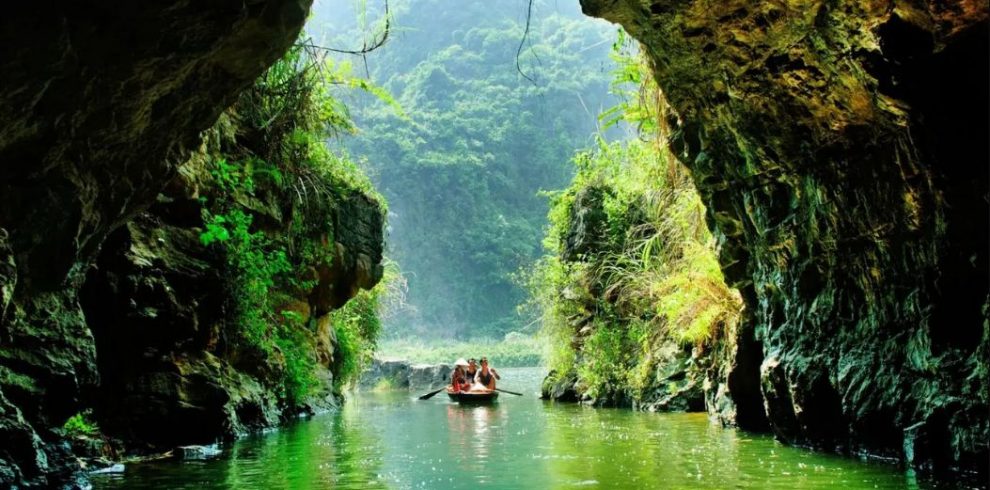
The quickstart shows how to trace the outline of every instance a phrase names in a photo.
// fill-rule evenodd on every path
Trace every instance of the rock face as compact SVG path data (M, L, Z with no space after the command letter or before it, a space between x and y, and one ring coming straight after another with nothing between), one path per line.
M541 385L541 398L547 400L551 400L563 402L578 402L580 397L579 391L577 387L578 379L576 372L572 371L565 373L560 373L555 370L551 370Z
M633 408L654 411L699 412L705 410L705 401L703 388L705 380L705 365L708 359L702 350L671 343L654 352L659 367L654 385L642 396L646 402Z
M383 214L378 202L345 186L327 185L328 191L300 196L293 188L258 179L249 193L220 189L209 170L211 163L242 144L235 131L212 130L204 149L180 166L176 177L164 189L153 206L108 237L82 288L81 303L95 340L101 382L96 398L96 409L105 431L134 444L163 448L192 443L207 443L254 429L273 426L298 411L327 409L337 403L333 382L339 363L337 339L327 313L341 306L359 290L371 288L382 278ZM233 337L241 326L233 324L231 291L222 275L227 270L225 254L202 243L204 207L229 193L236 202L245 202L259 228L270 237L289 237L293 227L312 231L298 238L299 244L316 244L329 253L313 252L306 266L313 277L269 289L268 295L279 297L276 308L294 313L297 334L307 336L306 345L312 346L319 387L300 407L287 402L279 393L278 381L288 368L282 352L267 355L240 344ZM227 114L217 128L227 127Z
M432 390L449 384L450 375L455 366L448 364L413 364L404 360L387 360L375 358L368 368L362 374L358 384L363 388L371 389L383 386L395 389Z
M541 399L563 402L580 402L599 406L622 407L657 412L703 412L707 408L705 385L710 384L712 364L717 357L701 347L686 347L672 339L662 344L653 354L656 372L651 381L638 395L639 399L631 399L626 391L618 390L604 394L594 400L587 394L578 374L573 370L563 373L551 371L544 380L541 387Z
M3 313L0 338L0 485L42 486L66 480L74 470L66 444L54 430L93 397L97 383L96 344L79 304L78 293L86 268L108 235L146 208L199 141L199 133L212 125L223 109L293 42L307 16L309 0L268 0L249 2L180 2L168 4L104 0L82 4L67 2L31 2L10 6L0 20L0 301Z
M607 218L603 206L604 190L594 187L590 187L579 192L574 201L572 208L572 218L567 230L567 234L564 238L564 245L562 253L562 260L575 261L585 255L605 248L607 239Z
M637 295L626 293L618 280L598 274L576 275L566 278L556 307L567 316L562 320L570 334L569 339L575 361L566 369L551 371L542 383L541 398L554 401L587 403L597 406L625 407L642 410L672 412L700 412L706 409L704 388L717 373L720 357L711 345L717 341L686 342L670 332L669 323L664 329L636 322L654 313L654 306L646 301L627 301L622 299ZM559 259L567 269L599 270L623 267L613 258L628 246L626 230L618 238L611 232L611 228L644 229L652 225L644 214L644 199L632 200L621 213L613 209L614 217L610 221L606 207L617 191L605 181L593 185L580 187L569 204L566 226L559 236ZM595 343L596 330L615 327L622 330L624 336L636 329L652 328L647 345L617 342L613 344L625 355L619 362L626 371L604 383L595 384L594 377L605 378L596 372L594 364L610 362ZM628 361L633 359L638 363L633 367Z
M985 311L988 297L988 44L988 12L985 2L784 0L779 2L622 0L580 0L585 13L618 23L642 43L654 64L656 78L677 115L671 147L689 167L707 205L710 223L723 239L721 262L727 278L742 291L749 316L726 355L725 377L710 399L729 422L756 428L766 420L780 439L796 444L898 457L918 467L986 469L988 458L988 330Z

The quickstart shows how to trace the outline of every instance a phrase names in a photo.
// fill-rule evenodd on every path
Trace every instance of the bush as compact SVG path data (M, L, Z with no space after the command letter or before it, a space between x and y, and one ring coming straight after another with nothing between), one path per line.
M355 380L365 366L369 364L374 352L381 327L379 315L379 296L387 286L384 282L369 291L362 291L341 308L330 313L332 322L338 341L338 349L341 360L334 380L337 390Z
M92 413L88 410L76 414L71 417L64 423L62 428L68 437L91 436L97 435L100 431L98 425L90 419Z

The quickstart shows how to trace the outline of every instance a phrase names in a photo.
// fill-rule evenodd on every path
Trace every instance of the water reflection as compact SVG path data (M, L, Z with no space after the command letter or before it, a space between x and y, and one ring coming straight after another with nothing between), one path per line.
M705 414L642 414L621 410L600 410L547 403L544 407L544 416L548 421L547 435L550 443L543 454L553 481L574 485L598 484L617 488L764 488L795 489L844 488L920 488L917 481L889 466L876 464L866 464L838 456L816 453L783 446L769 437L724 429L709 423Z
M493 434L498 434L505 424L506 411L500 410L498 405L492 406L474 406L451 404L446 407L447 421L448 445L452 450L461 453L452 455L452 461L459 463L458 467L479 483L486 483L492 481L488 469L493 443Z
M384 444L380 435L367 424L359 404L332 416L320 417L312 421L301 421L282 430L241 440L226 448L222 457L214 460L183 462L170 461L130 465L124 475L111 475L94 478L94 488L210 489L214 488L245 489L266 488L270 489L375 488L389 488L381 479Z

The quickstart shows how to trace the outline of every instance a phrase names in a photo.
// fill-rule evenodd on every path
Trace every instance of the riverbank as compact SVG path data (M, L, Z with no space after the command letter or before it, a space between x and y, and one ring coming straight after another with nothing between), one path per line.
M506 340L483 339L474 339L467 341L455 341L439 339L414 339L388 340L380 343L375 356L384 359L402 359L414 364L429 364L452 363L459 358L480 358L485 355L494 367L535 367L543 364L543 347L537 339L520 335L509 335Z

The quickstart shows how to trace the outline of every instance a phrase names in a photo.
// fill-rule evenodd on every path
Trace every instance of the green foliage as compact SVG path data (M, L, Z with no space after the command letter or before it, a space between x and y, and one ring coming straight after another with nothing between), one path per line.
M227 285L233 304L233 323L238 326L237 333L242 341L267 353L271 352L271 344L266 341L271 320L269 313L273 307L270 303L270 291L274 286L279 275L287 273L292 269L284 250L277 247L262 233L251 229L253 217L235 203L220 200L212 208L203 207L204 231L199 235L203 245L220 244L225 252L227 271ZM225 159L218 159L210 169L216 186L227 193L238 193L253 194L254 184L240 166L229 164Z
M567 372L576 363L576 353L573 347L572 338L574 334L572 327L572 319L584 317L590 314L586 308L591 298L581 284L587 264L564 262L556 252L544 256L536 265L532 274L526 277L528 289L530 290L530 301L527 306L533 307L541 316L541 325L538 336L541 340L544 347L544 357L548 366L561 372ZM548 234L560 233L560 229L552 225ZM552 209L556 209L560 202L558 196Z
M576 5L568 7L539 2L538 8L564 13L536 15L521 64L539 83L534 84L522 78L515 68L515 53L524 29L518 5L480 2L417 1L414 9L408 0L391 2L396 25L404 28L391 43L367 56L372 75L393 93L406 112L398 115L393 105L366 96L353 105L353 115L362 128L349 144L352 154L369 158L363 163L392 203L395 213L390 216L391 256L404 267L409 286L405 312L386 323L392 335L423 334L497 338L530 322L519 317L515 309L525 296L512 277L519 269L529 269L541 254L539 243L548 207L539 190L564 187L574 170L566 163L574 148L585 145L596 128L592 112L606 104L608 82L607 54L614 30L583 18ZM352 46L354 34L327 43Z
M406 289L405 279L396 263L386 258L384 262L384 272L382 280L370 291L362 291L341 308L330 314L332 325L338 341L338 349L343 359L335 376L335 383L338 389L356 380L365 367L369 364L378 348L378 340L381 335L383 319L388 318L402 309Z
M283 356L285 363L282 377L279 381L282 395L296 404L318 387L319 382L315 374L316 363L313 358L311 338L298 316L286 315L293 312L282 311L284 321L276 325L274 338L272 343Z
M355 380L362 370L370 361L376 348L378 335L381 329L381 322L379 316L379 297L387 286L382 283L369 291L362 291L341 308L330 313L332 324L338 340L338 349L342 357L342 361L335 375L335 384L340 387Z
M293 47L267 71L241 98L236 108L241 121L258 133L263 145L252 149L255 154L251 161L252 174L265 173L282 186L285 173L298 176L292 183L297 192L322 192L325 184L345 193L360 192L374 197L384 206L385 202L368 178L343 150L330 151L326 140L344 133L353 134L357 132L347 107L335 93L358 90L370 95L401 115L401 109L387 91L353 74L350 63L339 63L317 51L300 44Z
M600 321L594 322L592 333L586 338L582 348L582 354L588 360L578 364L578 374L588 388L588 394L595 399L602 395L617 392L624 390L628 382L626 374L631 355L626 336L627 330L620 324Z
M735 327L742 304L738 292L726 287L715 253L715 242L704 220L705 210L686 170L665 150L663 125L665 106L647 65L628 54L617 54L616 86L631 82L639 85L626 93L626 101L602 115L611 123L616 117L640 128L641 139L615 144L600 138L595 149L577 154L574 160L578 172L568 189L551 195L550 226L544 243L549 253L528 280L533 304L542 314L541 332L551 345L550 368L565 372L576 369L589 395L598 398L622 394L636 399L656 381L656 353L668 344L707 345L721 332ZM576 212L603 214L600 230L584 230L585 235L598 233L592 250L577 257L567 253L568 240L573 238ZM601 198L577 200L594 194Z
M379 356L391 359L401 359L416 363L428 364L451 363L461 357L468 358L473 357L477 359L486 355L494 367L528 367L542 364L542 342L529 336L506 337L503 341L484 339L466 342L450 340L425 340L417 338L394 339L383 342L379 350Z
M98 426L95 422L91 420L91 413L88 409L87 411L77 413L71 417L64 423L62 428L68 437L91 436L97 435L100 431Z
M338 134L355 130L345 107L333 93L337 88L379 91L368 83L351 76L348 68L296 46L277 62L245 92L220 124L232 124L230 141L220 144L220 154L206 164L211 178L201 199L203 227L199 240L223 256L225 267L223 272L228 300L224 339L229 349L246 354L245 359L265 358L278 377L269 380L287 402L299 404L319 386L315 348L315 321L282 306L303 297L317 284L310 274L316 264L330 264L333 260L333 211L339 200L358 192L373 197L384 209L384 200L377 196L369 180L343 152L332 151L325 141ZM341 335L347 349L337 358L349 369L356 369L373 346L379 329L362 324L355 335ZM259 217L270 218L284 213L285 203L292 203L290 212L274 233L257 223ZM366 296L357 297L357 305L347 304L348 312L364 307Z
M384 378L380 380L376 384L372 389L372 391L379 392L387 392L395 389L395 382L390 378Z
M610 57L615 63L616 67L612 72L611 91L621 100L618 104L602 112L599 116L604 128L613 127L625 121L638 128L640 134L655 134L658 130L658 120L653 109L656 105L640 103L644 97L649 96L648 92L655 87L650 85L650 75L644 68L645 59L638 55L638 51L623 30L619 28L617 40L613 45Z

